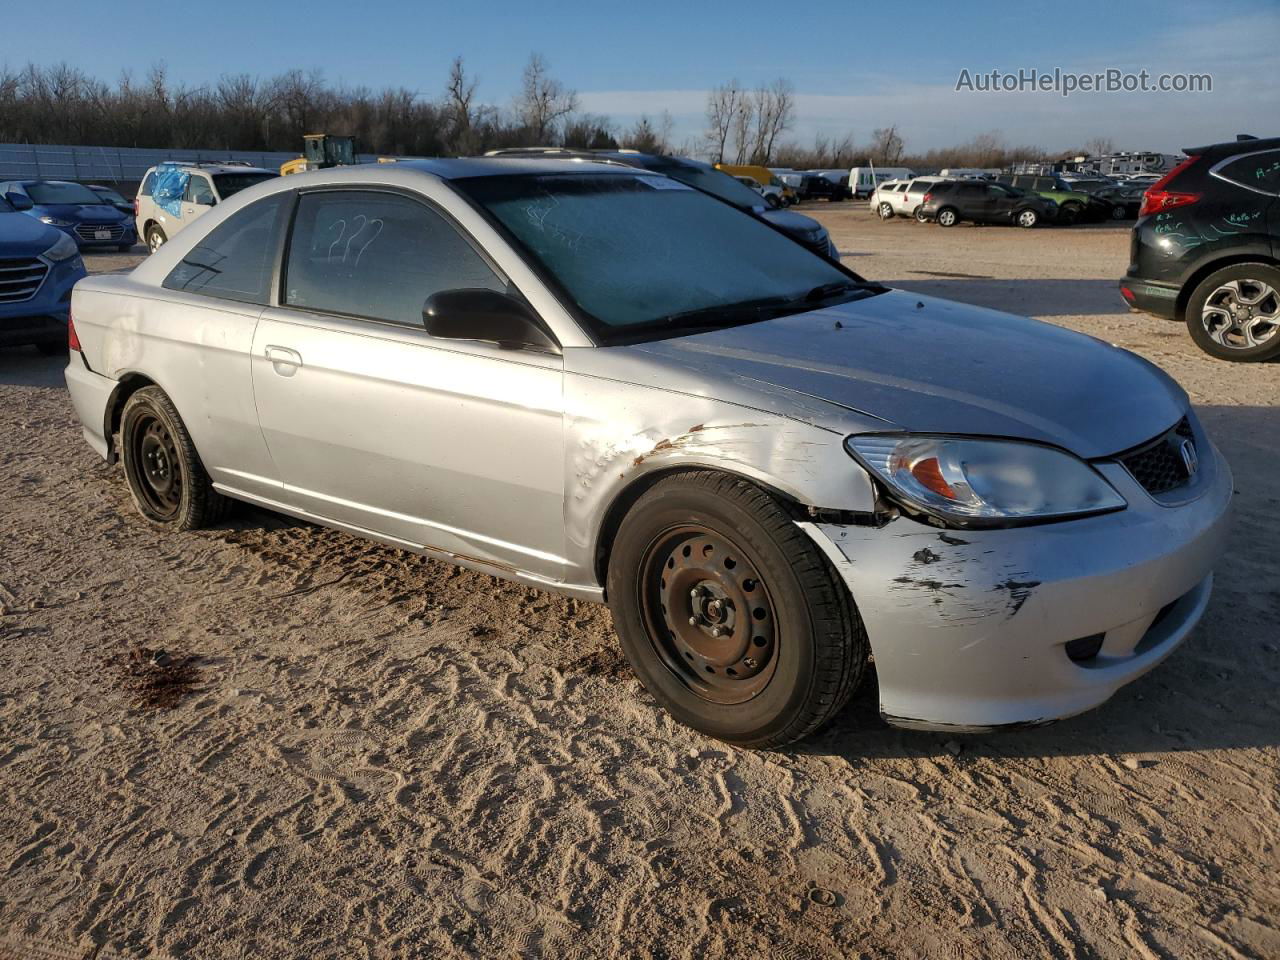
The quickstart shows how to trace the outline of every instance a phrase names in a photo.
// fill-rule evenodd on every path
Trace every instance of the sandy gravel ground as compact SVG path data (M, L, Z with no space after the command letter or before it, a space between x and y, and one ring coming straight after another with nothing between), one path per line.
M1170 661L1093 713L1043 729L978 738L899 732L880 724L872 680L825 733L786 753L743 753L675 726L629 676L604 611L254 510L217 529L166 538L134 515L119 471L102 464L79 438L57 364L25 348L0 353L0 958L91 958L706 957L715 958L1280 958L1280 708L1280 455L1280 366L1229 365L1200 355L1179 327L1119 312L1113 281L1126 263L1127 231L1110 227L1027 231L875 222L861 205L816 205L856 270L912 289L1036 315L1129 346L1166 368L1187 388L1237 474L1237 522L1206 621ZM99 257L93 269L118 269L128 257Z

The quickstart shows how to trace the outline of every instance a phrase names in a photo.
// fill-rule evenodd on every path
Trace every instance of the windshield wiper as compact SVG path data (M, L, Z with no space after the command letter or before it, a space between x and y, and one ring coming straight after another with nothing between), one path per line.
M788 308L797 301L793 297L771 296L740 301L734 303L714 305L670 314L660 318L653 322L652 326L676 326L680 327L693 326L728 326L761 318L760 314L771 309Z

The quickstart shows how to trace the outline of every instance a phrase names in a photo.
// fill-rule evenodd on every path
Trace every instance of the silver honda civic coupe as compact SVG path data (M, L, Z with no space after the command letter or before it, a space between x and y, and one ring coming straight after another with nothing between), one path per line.
M896 726L976 730L1041 723L1092 708L1172 653L1204 612L1227 527L1232 477L1179 387L1157 368L1129 352L1053 325L871 284L749 215L672 179L621 166L493 158L356 166L272 180L235 195L127 275L91 277L75 286L67 383L88 443L122 469L140 514L174 533L218 521L236 499L526 584L610 604L623 650L648 691L679 720L711 736L746 746L773 747L809 734L840 710L874 657L882 716Z

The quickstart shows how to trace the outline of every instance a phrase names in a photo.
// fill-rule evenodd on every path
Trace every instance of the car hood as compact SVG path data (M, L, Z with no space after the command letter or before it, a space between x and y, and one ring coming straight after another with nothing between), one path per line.
M34 257L40 255L57 241L61 235L60 231L20 212L0 212L0 259Z
M123 213L112 205L105 204L37 204L35 210L38 214L76 222L93 223L117 223L124 219Z
M759 214L760 218L794 236L799 236L811 241L815 241L826 232L824 227L816 220L808 216L790 211L780 210L766 210Z
M779 387L884 420L884 430L1010 437L1054 444L1085 458L1104 457L1140 444L1176 423L1188 408L1186 395L1171 378L1142 358L1091 337L1031 319L900 291L764 322L628 347L676 367L692 367L739 381L746 377L764 387Z

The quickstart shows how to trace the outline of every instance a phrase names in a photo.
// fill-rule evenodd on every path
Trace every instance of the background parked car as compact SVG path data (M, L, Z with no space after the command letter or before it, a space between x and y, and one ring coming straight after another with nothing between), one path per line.
M747 176L751 177L761 184L775 186L782 190L784 201L791 203L797 202L799 198L797 191L783 183L772 171L762 165L746 164L729 164L719 163L714 165L715 169L722 171L731 176ZM629 151L618 151L624 153Z
M77 245L66 232L15 210L13 206L0 196L0 346L35 344L43 353L56 354L67 350L67 321L72 286L87 274Z
M845 186L839 181L815 172L804 172L802 176L801 185L798 190L799 200L806 201L822 199L829 201L840 201L844 199L845 191Z
M103 200L122 212L132 217L133 211L133 204L113 188L102 185L88 184L88 188Z
M1133 229L1130 264L1119 290L1130 306L1161 317L1185 321L1194 342L1210 355L1228 360L1259 361L1280 357L1280 137L1230 142L1186 149L1186 159L1146 191L1138 222Z
M771 185L761 185L753 177L739 176L734 178L750 189L760 194L764 199L770 208L776 209L782 205L782 188Z
M879 183L891 179L909 179L915 176L914 172L908 168L888 167L883 168L866 166L851 168L848 175L847 188L851 197L858 198L864 198L869 197Z
M871 196L870 209L883 219L890 219L895 216L916 217L919 212L924 195L932 185L950 178L936 177L919 177L908 180L892 180L881 182Z
M1052 222L1057 212L1051 202L1039 196L1000 184L983 181L958 180L940 182L933 185L925 195L921 207L921 216L947 228L963 220L979 223L1014 223L1025 228L1032 228L1044 222Z
M1111 205L1110 216L1113 221L1137 218L1147 186L1142 184L1134 185L1116 184L1112 186L1104 187L1093 192L1093 197Z
M153 252L188 225L219 202L248 187L279 175L276 171L239 164L191 164L163 163L147 170L134 203L137 233Z
M122 251L130 249L136 241L134 227L128 216L82 184L68 181L44 180L11 180L0 183L0 192L14 209L64 232L81 248L114 247Z
M1020 174L1004 174L997 178L997 182L1035 193L1044 198L1053 201L1057 206L1057 219L1060 224L1069 225L1082 221L1094 221L1110 218L1110 206L1094 199L1086 192L1072 189L1070 185L1055 176Z

